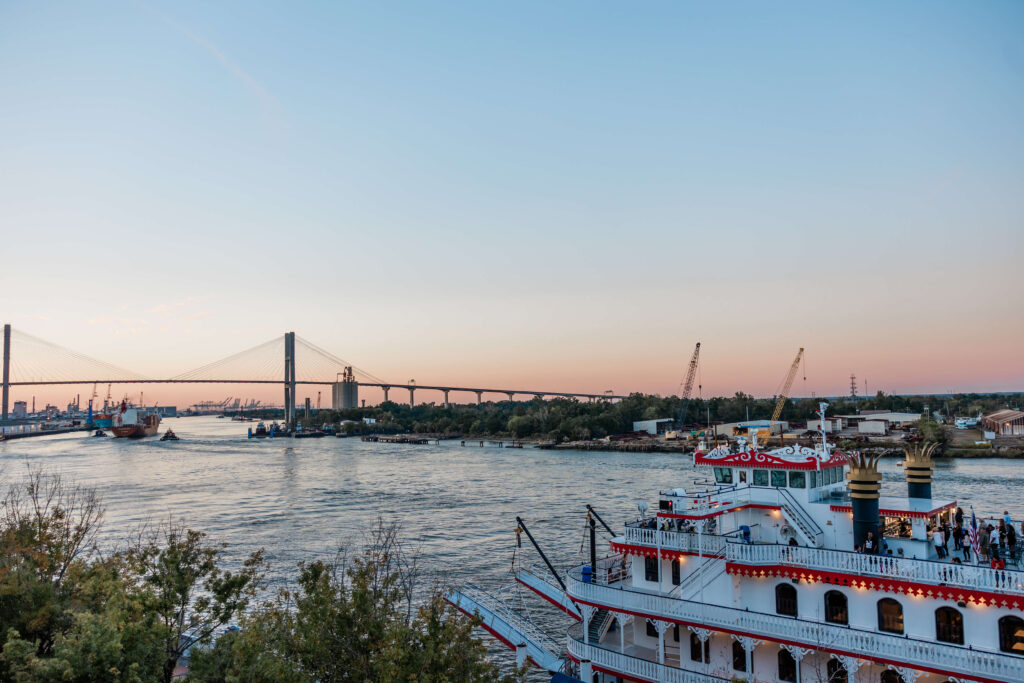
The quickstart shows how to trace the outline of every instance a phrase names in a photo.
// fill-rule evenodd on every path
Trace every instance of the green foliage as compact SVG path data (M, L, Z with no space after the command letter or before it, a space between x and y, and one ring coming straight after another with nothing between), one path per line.
M395 527L379 524L363 549L355 557L341 551L332 562L317 562L301 565L297 586L287 589L245 619L242 631L218 640L213 648L194 651L190 678L200 682L229 681L371 680L384 682L415 681L419 682L521 680L519 675L502 679L481 642L473 636L473 622L462 617L444 601L440 590L433 590L422 604L413 604L419 577L414 562L403 552Z
M925 417L914 424L926 442L932 442L937 443L941 446L947 443L949 438L949 431L947 427L939 423L931 417Z
M678 418L682 407L680 398L635 394L622 400L589 402L562 398L516 402L509 401L447 406L426 403L413 406L389 402L374 407L319 411L308 420L299 420L307 427L351 421L341 428L349 434L410 432L488 437L495 436L565 440L590 439L631 431L633 421L663 418ZM853 414L869 409L919 413L938 410L950 415L965 415L991 411L1024 400L1024 395L991 395L967 394L948 397L926 396L892 396L880 392L873 397L852 401L842 398L830 400L829 414ZM739 391L733 397L693 398L687 405L687 422L692 427L701 427L707 423L729 423L752 419L767 419L773 414L776 398L756 398ZM791 399L784 403L781 419L798 424L813 418L819 399ZM376 425L362 424L363 417L376 418Z
M36 471L9 489L0 516L0 683L118 683L169 682L182 655L191 650L190 680L265 683L338 680L411 681L522 681L522 671L502 680L482 643L473 636L474 624L445 602L439 589L419 590L415 561L403 551L395 528L379 524L362 551L352 556L342 551L333 561L301 565L297 584L245 613L261 587L264 565L262 551L253 552L235 572L221 566L224 546L207 542L205 535L173 521L141 531L127 548L101 557L94 543L104 510L95 492ZM212 637L237 620L245 629Z

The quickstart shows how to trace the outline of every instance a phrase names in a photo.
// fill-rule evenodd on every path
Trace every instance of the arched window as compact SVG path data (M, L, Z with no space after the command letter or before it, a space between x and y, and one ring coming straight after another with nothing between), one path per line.
M733 641L732 646L732 662L733 670L744 672L746 671L746 652L742 645L737 641Z
M961 613L957 610L951 607L941 607L935 611L936 637L937 641L963 645L964 643L963 618Z
M828 683L847 683L848 679L847 671L840 661L834 658L830 658L827 665Z
M778 680L790 683L796 683L797 678L796 673L797 662L790 652L784 648L780 648L777 656L778 662Z
M877 602L878 629L881 631L898 634L902 634L904 631L902 607L899 602L891 598L883 598Z
M796 617L798 613L797 606L797 592L793 585L786 583L780 583L775 587L776 610L777 614Z
M847 597L839 591L832 590L827 592L824 597L825 617L825 622L847 625L848 621Z
M881 674L880 683L905 683L903 677L894 670L888 669Z
M1014 616L1005 616L998 620L999 636L999 646L1001 651L1019 654L1024 654L1024 619Z

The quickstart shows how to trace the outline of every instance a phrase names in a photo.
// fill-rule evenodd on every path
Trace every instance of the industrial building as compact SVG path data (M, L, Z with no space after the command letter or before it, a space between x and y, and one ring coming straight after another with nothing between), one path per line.
M981 423L984 430L992 432L997 435L1006 436L1024 436L1024 412L1018 410L1008 409L1004 409L982 416Z
M651 420L639 421L633 422L633 432L646 432L652 435L658 435L666 432L674 421L671 417Z
M4 420L0 419L0 435L7 436L33 433L41 431L42 425L37 422L27 422L23 420L16 420L10 419Z
M13 404L13 412L12 417L15 419L26 419L28 414L27 407L27 403L24 401L15 401Z
M343 372L341 381L332 384L332 409L337 410L358 408L358 383L355 378L352 367L346 367Z
M882 410L866 410L854 415L846 415L838 416L851 426L856 426L859 422L867 420L883 420L892 425L902 426L906 424L911 424L919 421L923 416L919 413L913 413L893 412Z

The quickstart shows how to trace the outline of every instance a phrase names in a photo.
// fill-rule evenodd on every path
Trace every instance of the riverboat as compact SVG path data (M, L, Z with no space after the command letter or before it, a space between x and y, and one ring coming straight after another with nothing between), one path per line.
M956 502L932 497L932 449L924 445L908 446L904 466L908 496L881 497L877 457L834 449L820 432L820 444L763 450L754 441L696 450L692 465L709 476L689 489L666 487L655 506L638 505L639 516L613 531L588 504L589 562L558 572L534 541L546 569L519 569L515 581L544 598L572 619L562 646L494 594L469 586L448 592L447 599L464 613L480 615L483 628L516 651L518 662L528 661L560 678L588 682L723 683L736 680L835 683L1024 682L1024 579L1018 546L986 551L980 540L989 525ZM966 550L940 533L961 518ZM607 549L598 549L598 522L608 534ZM534 540L522 519L516 530Z

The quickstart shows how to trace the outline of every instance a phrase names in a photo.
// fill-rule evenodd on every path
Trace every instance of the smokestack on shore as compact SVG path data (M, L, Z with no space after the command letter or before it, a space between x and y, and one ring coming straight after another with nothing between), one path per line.
M880 455L870 456L862 454L858 451L846 456L850 464L850 470L847 474L853 517L854 548L863 548L869 532L873 533L876 553L881 539L880 528L879 505L881 475L877 470L877 465Z
M937 443L925 443L913 445L905 449L904 469L908 486L908 498L932 499L932 480L934 465L932 454L938 445Z

